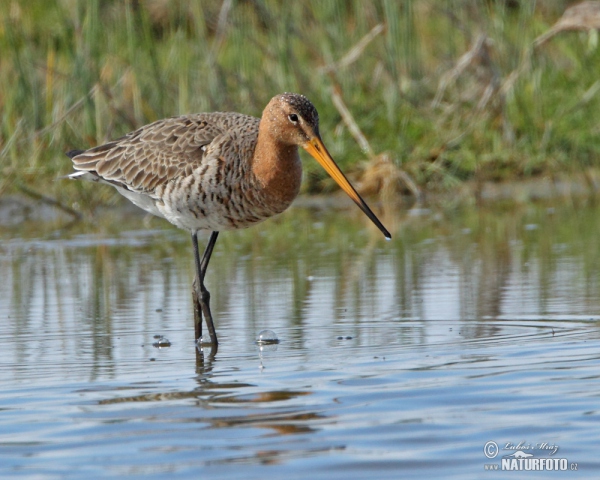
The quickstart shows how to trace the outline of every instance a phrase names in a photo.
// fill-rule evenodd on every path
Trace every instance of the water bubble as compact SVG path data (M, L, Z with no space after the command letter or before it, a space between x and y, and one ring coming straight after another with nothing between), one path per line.
M212 345L212 342L209 334L208 333L204 333L196 342L196 345L200 347L201 346L207 346Z
M256 342L259 346L260 345L279 344L279 340L276 333L271 330L262 330L258 335Z
M171 342L165 337L158 335L153 336L157 340L151 345L156 348L164 348L169 347L171 346Z

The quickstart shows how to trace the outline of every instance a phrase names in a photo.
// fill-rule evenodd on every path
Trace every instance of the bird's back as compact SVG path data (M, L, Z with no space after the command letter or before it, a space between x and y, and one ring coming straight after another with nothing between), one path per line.
M69 151L76 172L70 176L109 183L135 204L151 213L165 218L175 225L188 230L223 230L248 227L274 214L260 197L250 166L257 140L260 119L232 112L215 112L194 114L168 118L145 126L118 139L85 151Z
M85 151L73 151L68 153L72 158L74 168L78 171L88 172L106 182L141 193L152 195L160 185L164 185L174 178L189 176L194 169L203 165L208 159L211 145L224 137L232 136L236 145L230 152L234 152L243 159L251 157L258 132L259 119L251 116L227 112L193 114L168 118L147 125L118 139ZM234 161L233 154L225 160Z

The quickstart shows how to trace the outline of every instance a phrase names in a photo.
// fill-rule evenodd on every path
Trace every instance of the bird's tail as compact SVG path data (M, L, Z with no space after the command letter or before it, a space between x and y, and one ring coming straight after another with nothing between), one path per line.
M98 181L98 177L86 171L82 171L78 170L67 175L56 178L59 180L62 179L81 179L93 181ZM65 153L71 159L86 151L84 150L71 150Z

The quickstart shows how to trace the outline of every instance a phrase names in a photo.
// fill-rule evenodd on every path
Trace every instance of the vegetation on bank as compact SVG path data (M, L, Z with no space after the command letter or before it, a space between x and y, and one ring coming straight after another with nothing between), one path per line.
M592 9L577 22L568 13L573 1L535 2L512 0L430 0L324 1L228 0L205 2L174 0L103 1L51 0L25 2L6 0L0 3L0 196L23 188L48 195L69 206L76 200L82 209L114 200L112 189L54 179L71 171L64 151L94 146L162 117L198 111L235 110L258 116L272 95L287 90L306 94L320 110L322 135L331 153L346 171L363 172L375 189L393 179L392 189L451 190L465 180L500 180L563 172L575 172L600 167L600 49L596 27L600 27L600 2L585 2ZM306 191L327 191L332 184L314 162L307 162Z

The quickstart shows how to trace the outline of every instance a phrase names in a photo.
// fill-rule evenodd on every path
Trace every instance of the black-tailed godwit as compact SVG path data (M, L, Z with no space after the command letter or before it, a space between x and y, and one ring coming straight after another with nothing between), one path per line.
M389 240L389 233L352 186L331 157L321 140L317 110L307 98L298 94L285 93L276 96L268 103L260 119L238 113L224 112L191 114L156 121L118 139L85 151L77 150L67 152L76 171L68 176L110 184L137 206L191 233L193 243L196 271L193 292L196 340L202 335L202 315L204 315L212 344L216 350L218 342L210 309L210 295L204 284L207 267L220 231L250 227L287 209L299 192L303 172L297 146L302 147L315 158ZM200 230L212 232L202 259L199 254L197 234Z

